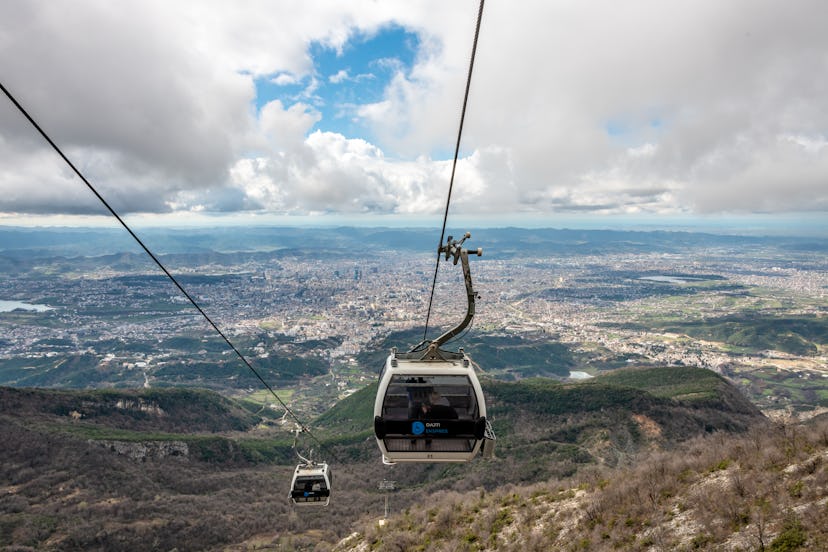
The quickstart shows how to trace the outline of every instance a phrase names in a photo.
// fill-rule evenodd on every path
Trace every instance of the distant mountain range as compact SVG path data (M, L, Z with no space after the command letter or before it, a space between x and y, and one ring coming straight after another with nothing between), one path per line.
M162 255L212 253L239 255L294 255L299 253L319 255L345 255L356 257L376 251L398 250L431 254L437 250L438 229L341 227L333 228L248 227L229 227L204 229L140 229L136 233L153 252ZM483 247L488 258L541 258L546 255L587 254L664 251L677 252L690 247L714 249L763 246L783 250L828 251L828 239L815 238L738 236L678 231L635 231L501 228L463 228L446 232L459 237L467 230L472 232L473 238L467 245L472 248ZM116 255L126 253L145 254L123 229L75 228L34 228L0 227L0 257L11 259Z

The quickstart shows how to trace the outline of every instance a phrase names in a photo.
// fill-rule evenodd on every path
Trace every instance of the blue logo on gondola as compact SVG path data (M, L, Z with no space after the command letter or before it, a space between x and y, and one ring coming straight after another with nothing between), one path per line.
M421 435L425 431L425 427L423 423L419 421L414 421L412 424L412 433L415 435Z

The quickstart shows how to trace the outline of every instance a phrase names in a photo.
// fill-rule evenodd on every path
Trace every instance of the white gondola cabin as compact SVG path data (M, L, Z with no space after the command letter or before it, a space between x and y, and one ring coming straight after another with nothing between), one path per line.
M331 473L327 463L310 462L297 465L294 473L289 497L294 504L305 506L327 506L330 500L331 488Z
M479 452L486 434L486 412L482 389L468 358L463 352L447 354L454 358L429 361L406 357L412 353L393 353L388 357L379 385L380 390L375 403L375 434L385 462L467 462Z
M398 462L466 462L474 458L481 449L485 439L493 439L494 435L487 421L484 395L470 359L462 350L455 352L442 350L440 346L466 328L473 318L475 293L472 286L467 251L458 247L471 235L467 233L459 243L450 238L440 251L455 262L462 261L468 300L468 311L465 319L456 327L433 341L421 345L406 353L399 353L395 350L389 355L381 374L374 409L374 432L384 463L391 464ZM477 256L482 255L482 250L477 249Z

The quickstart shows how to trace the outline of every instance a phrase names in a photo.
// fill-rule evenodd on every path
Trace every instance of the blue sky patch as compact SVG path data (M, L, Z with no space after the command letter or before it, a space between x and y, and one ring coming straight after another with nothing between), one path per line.
M399 26L387 26L372 34L359 33L352 35L340 52L329 46L319 42L312 42L308 47L308 53L313 63L313 73L299 79L287 73L276 74L256 80L256 109L260 110L268 102L278 98L286 109L298 101L311 105L322 114L321 120L311 129L337 132L349 138L358 137L372 140L371 132L356 117L356 110L359 106L380 101L386 88L393 76L399 72L408 73L415 61L420 42L418 35Z
M628 118L630 119L618 118L610 119L604 123L604 130L613 143L623 147L636 147L648 142L652 141L658 136L665 131L665 123L659 116L654 116L643 122L640 118Z

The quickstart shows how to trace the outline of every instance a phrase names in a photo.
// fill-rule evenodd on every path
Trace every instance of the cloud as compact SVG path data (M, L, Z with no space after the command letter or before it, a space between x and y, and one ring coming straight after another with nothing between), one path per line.
M280 101L275 100L265 105L260 112L258 120L259 125L258 129L262 140L262 145L271 150L274 156L285 150L300 146L303 142L307 133L315 123L320 120L321 115L312 107L300 102L296 103L285 109Z
M298 80L294 75L287 73L281 73L269 81L279 86L284 86L288 85L297 84Z
M764 140L748 137L719 148L698 165L698 172L682 193L687 203L691 204L695 211L707 213L723 210L759 212L764 213L779 211L828 211L828 157L823 138L772 136Z
M339 70L336 74L332 75L328 78L329 82L336 84L343 82L349 79L348 71L344 70Z
M0 5L0 50L4 51L3 82L120 211L136 212L439 213L444 206L468 66L477 2L339 2L318 0L272 3L125 1L113 6L93 0L66 3L8 0ZM828 211L828 34L823 31L828 5L818 0L783 5L773 0L701 1L678 5L649 0L623 3L601 0L587 3L550 2L486 3L452 203L456 213L554 213L640 214ZM98 213L101 209L7 101L0 109L0 213ZM394 71L379 101L360 103L355 98L325 113L346 114L367 131L363 137L325 133L323 81L354 87L371 75L351 76L346 67L323 78L310 55L312 42L341 52L354 37L369 35L390 24L418 34L414 65L396 64L394 52L380 52L376 62ZM282 86L301 86L295 97L255 108L257 78Z
M194 54L174 25L176 13L165 19L152 9L140 10L137 5L123 4L123 11L86 3L62 6L12 1L3 5L4 30L1 40L4 51L12 53L4 70L4 83L60 146L66 150L89 177L118 202L118 196L132 196L123 206L129 210L165 210L162 195L184 189L210 188L225 182L227 166L233 161L235 142L247 132L253 121L247 108L254 94L249 78L239 73L222 71L211 59ZM0 112L0 130L7 142L31 144L30 152L18 151L16 176L4 179L0 186L7 189L15 179L27 182L26 188L36 197L53 188L62 188L63 179L58 173L34 175L24 169L47 147L5 99ZM45 200L40 209L63 209L60 199ZM20 202L10 205L3 200L2 210L14 209Z
M445 186L445 163L399 162L387 160L377 147L361 139L347 139L339 134L315 131L306 140L301 147L278 155L239 160L231 171L233 183L244 195L267 211L297 214L344 213L348 214L369 213L435 213L444 199L441 193Z
M807 159L790 151L784 137L806 135L815 144L826 140L828 79L828 38L819 22L828 7L818 2L804 2L789 10L769 1L728 3L698 2L680 7L657 2L566 4L556 2L486 5L463 139L464 148L509 147L519 209L552 212L562 209L608 212L739 212L823 209L828 195L827 149L818 149ZM374 131L394 150L410 155L429 147L449 148L456 133L463 70L446 60L463 58L437 39L426 44L418 66L409 74L398 74L381 102L363 107L359 114L375 123ZM615 121L620 132L608 132L608 123ZM645 202L641 190L652 190Z

